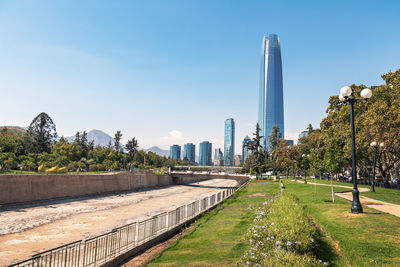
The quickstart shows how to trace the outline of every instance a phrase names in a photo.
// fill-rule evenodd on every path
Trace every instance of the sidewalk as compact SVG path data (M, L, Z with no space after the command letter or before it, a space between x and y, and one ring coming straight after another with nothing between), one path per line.
M360 200L361 204L374 209L391 214L395 216L400 217L400 205L393 204L385 202L362 196L360 196ZM340 193L335 193L335 195L346 199L352 201L352 192L344 192ZM333 185L335 186L333 187L347 188L352 191L352 187L348 186ZM358 188L359 192L364 192L369 191L369 188ZM332 185L326 184L320 184L316 183L319 186L328 186L330 187ZM307 182L307 184L311 184L314 185L316 184L312 182ZM305 182L301 181L297 180L299 181L296 182L303 183Z

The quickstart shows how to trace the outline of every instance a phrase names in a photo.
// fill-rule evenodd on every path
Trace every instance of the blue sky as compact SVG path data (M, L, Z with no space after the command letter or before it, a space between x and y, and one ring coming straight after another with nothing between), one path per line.
M172 144L197 143L204 140L212 141L214 148L223 146L224 119L232 117L236 120L236 154L240 153L242 139L253 132L257 117L258 81L262 35L272 33L279 34L281 41L283 66L286 137L293 138L311 122L316 128L324 116L329 96L337 94L342 86L353 83L371 85L382 84L381 74L400 68L400 1L225 1L219 0L175 1L0 1L0 125L12 125L27 126L38 113L45 111L51 116L56 124L59 135L72 136L76 131L99 129L111 135L118 130L122 131L124 139L136 137L143 148L157 145L165 149Z

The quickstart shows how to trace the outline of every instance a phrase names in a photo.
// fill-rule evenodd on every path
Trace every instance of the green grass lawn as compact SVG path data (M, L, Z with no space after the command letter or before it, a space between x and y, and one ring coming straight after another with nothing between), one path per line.
M360 194L367 197L383 201L394 204L399 204L400 206L400 190L383 188L379 187L375 187L375 192L361 192ZM352 187L352 184L349 183L339 182L334 181L333 183L334 185L347 186ZM316 183L325 184L330 184L330 181L316 179ZM343 189L339 187L334 187L334 191L336 192L343 191ZM359 187L370 188L370 186L364 185L358 185ZM307 180L314 182L313 178L312 180Z
M364 196L383 201L394 204L396 204L400 205L400 190L390 189L375 187L375 192L362 192L361 195Z
M147 266L210 266L233 265L237 262L248 247L248 243L244 241L244 235L247 231L255 216L254 212L249 209L251 207L257 207L268 197L263 193L265 185L260 184L254 184L234 194L231 198L224 201L222 205L209 212L197 220L185 236L172 245L172 246L150 262ZM275 188L278 185L274 184Z
M331 195L330 188L319 186L315 195L313 186L285 181L285 192L289 192L298 196L301 203L317 226L319 235L317 239L318 247L316 253L318 258L329 262L331 266L400 266L400 218L364 207L364 214L355 215L350 213L351 202L337 197L335 199L335 203L331 203ZM235 264L248 247L243 238L255 215L248 207L255 207L260 204L269 196L280 191L278 182L269 182L257 183L253 182L246 188L238 192L231 198L227 200L220 206L201 217L191 227L187 234L177 241L173 245L150 262L147 266L229 266Z
M309 213L320 227L326 236L330 236L338 245L343 255L343 260L347 265L354 266L400 266L400 230L398 226L400 225L400 218L388 214L382 213L376 210L364 207L364 214L354 215L350 213L351 202L337 197L335 199L335 203L331 203L331 197L330 188L321 186L317 187L317 194L315 194L313 189L308 185L300 184L292 182L285 183L286 191L296 194ZM341 266L340 262L334 265ZM275 190L271 188L271 192Z
M307 176L307 181L310 182L314 182L321 184L331 184L331 182L330 180L326 180L317 178L316 179L308 177ZM341 182L337 181L333 181L333 185L337 185L344 186L352 187L354 185L351 183ZM370 186L366 185L358 185L358 187L370 188ZM301 179L302 181L305 179Z

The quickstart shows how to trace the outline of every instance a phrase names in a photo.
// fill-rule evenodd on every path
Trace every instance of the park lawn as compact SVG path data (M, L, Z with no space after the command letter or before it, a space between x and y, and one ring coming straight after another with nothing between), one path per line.
M359 193L363 196L378 200L384 201L389 203L396 204L400 205L400 190L383 188L379 187L375 187L375 192L369 192L371 191Z
M336 186L334 185L344 186L353 187L353 184L351 183L342 182L338 181L333 181L333 185ZM316 178L315 181L318 184L331 184L331 181L329 180L322 179ZM314 178L307 177L307 181L310 182L314 182ZM370 186L366 185L362 185L358 184L358 187L370 188ZM305 179L300 179L303 180Z
M400 205L400 190L384 188L379 187L375 187L375 192L360 192L361 195L364 196L374 199L384 201L389 203L396 204ZM352 187L353 185L349 183L339 182L333 181L335 193L336 192L338 192L344 188L336 187L335 186L335 185L346 186ZM316 183L325 184L330 184L330 181L316 179ZM370 186L364 185L358 185L358 187L370 188Z
M364 206L364 214L350 214L351 202L335 196L335 203L332 204L330 188L321 186L317 187L317 194L314 193L314 188L307 185L291 182L285 182L286 191L296 194L300 199L300 203L305 206L307 211L326 235L331 237L338 245L343 255L344 262L351 266L400 266L400 227L400 218L368 208Z
M315 194L314 186L297 183L284 180L285 190L298 196L301 203L316 225L318 231L316 257L329 262L330 266L400 266L400 218L365 207L364 214L350 214L351 202L335 196L335 203L332 203L330 187L319 186ZM147 266L209 266L234 265L249 247L244 241L244 236L254 217L254 211L249 210L249 207L254 207L261 204L267 197L279 192L279 182L253 182L245 188L234 194L232 198L225 200L222 205L202 216L190 229L187 234L151 261ZM335 188L335 190L343 190L343 188Z
M234 265L245 252L248 248L248 244L244 241L244 236L255 217L255 212L248 208L260 206L268 196L263 192L267 182L256 184L254 183L236 193L230 198L225 200L221 205L202 216L191 226L187 234L151 261L147 266L209 266ZM275 188L278 185L274 184Z

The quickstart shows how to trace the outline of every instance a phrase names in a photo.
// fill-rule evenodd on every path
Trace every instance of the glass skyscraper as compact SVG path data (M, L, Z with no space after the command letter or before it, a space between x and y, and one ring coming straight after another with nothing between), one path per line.
M214 160L222 160L223 158L223 154L220 148L216 148L214 151Z
M200 143L199 158L199 165L202 166L211 166L212 164L212 145L210 142L206 141Z
M170 159L181 159L181 146L177 145L172 145L170 148Z
M184 149L183 156L184 160L185 158L190 162L195 162L195 145L191 143L188 143L184 145Z
M247 146L247 144L249 144L253 141L247 136L246 136L243 141L242 144L242 162L243 162L248 158L249 154L249 150Z
M258 121L261 131L261 136L263 136L262 145L269 148L268 140L273 126L277 124L283 139L284 137L284 118L282 68L280 45L280 40L278 36L274 34L270 34L268 37L264 36L262 42L262 48L260 72L259 97L259 104Z
M234 153L235 132L235 124L234 120L231 118L225 121L225 126L224 147L224 165L227 166L233 166L235 162Z

